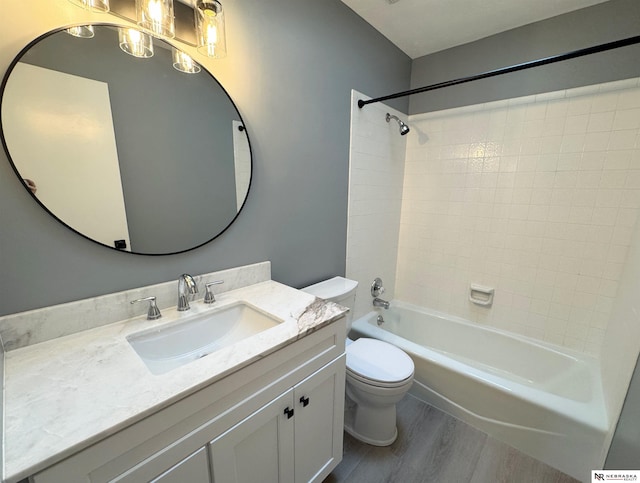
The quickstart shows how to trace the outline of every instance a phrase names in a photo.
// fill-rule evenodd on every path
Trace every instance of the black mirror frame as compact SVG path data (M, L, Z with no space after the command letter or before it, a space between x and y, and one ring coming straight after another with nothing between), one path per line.
M252 146L246 124L237 106L231 96L214 75L201 65L202 69L219 87L224 93L235 109L240 119L239 130L245 133L249 147L251 168L247 190L242 204L236 214L224 228L209 239L194 246L173 252L161 253L144 253L119 249L96 240L80 232L63 221L41 202L27 182L21 175L11 156L2 127L1 110L2 101L9 78L15 67L21 59L34 45L48 37L72 27L84 25L90 25L85 23L64 26L47 32L39 36L27 44L13 59L4 75L0 84L0 141L10 164L19 181L29 194L40 206L46 212L57 221L73 232L92 242L115 251L132 255L157 256L175 255L191 251L201 247L213 241L225 233L236 220L246 205L253 182L254 163ZM115 23L101 22L90 24L94 26L113 27L123 27ZM173 47L180 48L168 40L160 38L156 39L165 42Z

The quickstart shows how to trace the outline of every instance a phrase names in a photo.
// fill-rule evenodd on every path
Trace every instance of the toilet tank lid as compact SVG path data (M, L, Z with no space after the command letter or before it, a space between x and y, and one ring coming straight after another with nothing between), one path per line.
M359 282L338 276L312 285L311 285L301 289L303 291L311 294L319 298L327 300L343 296L355 290Z

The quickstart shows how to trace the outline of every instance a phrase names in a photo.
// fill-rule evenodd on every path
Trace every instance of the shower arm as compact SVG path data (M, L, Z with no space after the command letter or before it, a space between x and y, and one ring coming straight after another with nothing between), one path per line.
M478 80L527 69L571 59L592 54L615 49L640 43L640 35L599 45L577 50L563 54L558 55L501 68L470 76L434 84L368 100L358 100L358 107L362 108L366 105L374 103L439 89Z

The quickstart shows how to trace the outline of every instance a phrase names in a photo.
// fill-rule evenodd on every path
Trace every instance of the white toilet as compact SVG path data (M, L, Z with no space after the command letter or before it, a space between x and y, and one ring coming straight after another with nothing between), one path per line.
M400 349L393 345L376 339L362 338L353 341L347 337L346 344L346 390L347 398L345 406L345 431L361 441L378 446L387 446L394 442L397 436L396 419L396 404L408 391L413 383L414 365L410 357ZM351 328L352 316L358 282L340 277L336 277L301 289L317 297L348 307L350 311L347 315L347 334Z

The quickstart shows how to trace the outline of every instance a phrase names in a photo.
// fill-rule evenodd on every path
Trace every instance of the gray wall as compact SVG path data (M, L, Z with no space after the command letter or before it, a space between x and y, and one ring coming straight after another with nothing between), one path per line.
M354 88L374 97L409 88L410 59L338 0L247 0L225 3L227 23L228 57L221 64L222 78L230 77L229 71L242 80L240 86L227 86L247 125L255 161L252 186L245 208L234 224L215 241L188 253L159 257L133 255L108 249L78 236L46 214L22 187L2 151L0 162L0 315L99 295L173 279L183 272L197 274L270 259L273 279L298 287L345 271L350 107L350 91ZM0 69L4 71L22 46L3 43ZM393 105L406 112L409 104L403 99ZM13 21L5 16L0 16L0 24Z
M607 2L501 33L473 42L415 59L412 67L411 88L416 88L463 77L625 38L640 35L640 0L612 0ZM640 44L567 61L411 96L409 113L414 114L558 90L640 76Z

